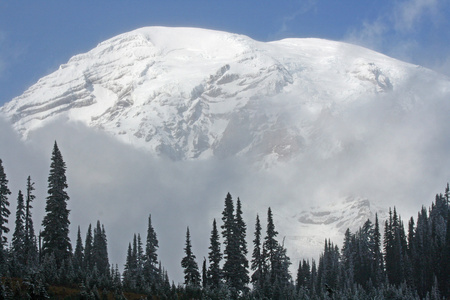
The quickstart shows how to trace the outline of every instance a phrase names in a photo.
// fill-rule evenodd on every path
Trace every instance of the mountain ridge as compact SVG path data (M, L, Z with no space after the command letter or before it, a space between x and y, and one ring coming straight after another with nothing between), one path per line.
M146 27L111 38L88 52L74 56L53 73L41 79L23 94L0 108L24 138L32 131L58 116L107 131L122 141L175 160L205 158L213 156L224 157L250 154L264 160L288 159L297 155L310 139L308 132L315 130L311 122L291 122L299 117L316 121L321 111L340 112L349 104L361 98L391 92L409 76L419 76L430 71L398 61L364 48L344 43L317 39L287 39L265 43L253 40L245 36L210 30L189 28Z

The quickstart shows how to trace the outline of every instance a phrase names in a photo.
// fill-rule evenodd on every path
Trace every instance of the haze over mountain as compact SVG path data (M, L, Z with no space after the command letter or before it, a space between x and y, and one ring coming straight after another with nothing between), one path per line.
M3 106L0 111L20 136L20 142L6 123L1 123L1 156L14 191L20 189L31 171L38 187L39 199L44 203L50 150L56 138L67 164L72 225L94 223L99 218L105 225L112 250L111 262L120 262L126 255L126 242L135 231L145 235L147 215L151 213L161 246L161 257L172 278L181 278L177 271L182 256L184 229L189 224L197 257L206 256L212 218L220 218L226 191L243 201L250 242L257 212L264 221L267 207L272 207L280 234L287 237L287 246L294 264L301 258L308 258L321 248L323 239L329 237L339 244L346 227L357 229L366 219L395 205L408 216L433 200L434 193L441 192L449 176L450 82L447 77L421 67L405 63L367 49L345 43L316 39L288 39L266 43L256 41L241 35L202 29L149 27L122 34L100 44L89 52L75 56L53 73L41 79L21 95ZM43 216L43 203L35 218Z

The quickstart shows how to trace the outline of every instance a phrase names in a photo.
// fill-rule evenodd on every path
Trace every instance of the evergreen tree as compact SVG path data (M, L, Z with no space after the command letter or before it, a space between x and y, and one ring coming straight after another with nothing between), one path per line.
M344 283L344 288L349 290L353 288L354 283L355 271L355 266L354 268L355 262L354 263L355 255L355 246L356 242L355 237L350 231L351 230L347 228L344 236L344 240L341 252L341 259L342 271L344 280L343 285Z
M208 279L206 263L206 258L204 258L202 266L202 288L205 289L207 287L208 283Z
M123 278L123 284L126 289L133 290L136 288L136 278L135 274L136 268L136 260L133 254L131 243L130 242L128 248L127 252L126 263L124 267Z
M83 270L84 254L84 248L82 242L80 228L80 226L78 226L77 238L76 243L75 249L73 257L73 266L75 271L79 272Z
M275 266L278 253L278 243L276 239L275 239L278 233L275 229L271 208L269 206L267 216L267 224L266 235L264 243L264 249L266 254L265 259L267 260L267 264L269 269L270 276L270 283L273 285L276 279L276 275L274 271L274 266Z
M381 246L381 237L379 223L378 216L379 215L375 214L375 225L373 235L373 260L372 264L373 264L372 268L371 268L373 272L373 283L375 287L379 287L381 284L383 280L383 272L384 268L383 257Z
M159 246L156 233L152 225L151 216L149 214L148 223L147 238L146 243L144 263L144 277L146 281L150 284L154 284L159 277L158 267L158 261L157 250Z
M225 205L224 210L222 213L222 217L223 225L221 226L222 230L222 234L224 239L224 258L225 262L222 271L224 280L230 284L230 286L235 272L235 266L237 247L237 242L234 237L235 220L234 215L234 207L232 198L230 193L228 193L225 199Z
M441 287L442 293L444 297L450 298L450 243L450 212L449 210L447 219L446 236L445 247L444 245L441 266ZM448 189L448 185L447 183L447 187Z
M8 208L10 204L9 205L8 197L11 193L8 187L8 181L5 174L3 164L2 166L2 161L0 158L0 265L4 265L4 247L7 243L7 239L6 235L9 231L7 225L10 212Z
M15 228L12 239L12 253L14 260L14 264L15 264L13 272L14 276L21 276L26 264L25 258L24 247L25 234L24 221L25 217L24 208L24 200L22 192L19 190L17 201L16 213Z
M86 272L88 272L93 269L94 265L93 256L93 244L92 227L90 223L86 234L84 254L84 259L83 266Z
M144 261L145 257L144 255L143 246L140 234L138 232L137 238L136 259L136 280L137 286L139 291L143 291L148 290L149 287L144 278Z
M246 241L246 225L243 219L242 214L241 200L238 197L236 207L235 225L234 234L234 238L237 244L236 254L236 258L235 273L233 278L234 283L233 286L239 291L246 291L247 289L246 285L247 285L249 281L248 268L248 261L246 257L248 253Z
M251 277L251 281L255 289L262 289L263 284L264 280L264 273L263 275L264 267L264 258L262 253L261 230L262 230L259 217L257 214L256 218L255 229L253 244L253 249L251 265L251 269L254 271Z
M219 236L216 224L216 220L214 218L213 223L213 227L211 233L209 251L208 258L210 263L208 271L209 285L210 283L211 288L218 288L220 284L221 280L221 272L220 265L222 257L220 250L220 245Z
M100 276L106 276L109 272L110 267L109 263L107 247L107 243L106 234L103 226L101 226L100 221L97 221L97 225L94 231L92 250L92 260L98 271Z
M195 260L196 258L192 251L190 236L189 227L187 227L186 238L186 245L184 249L186 256L181 260L181 265L184 270L184 276L185 280L184 283L187 287L191 287L196 288L200 287L200 275L197 263Z
M72 250L69 235L69 211L67 208L67 203L69 197L66 191L68 186L65 173L66 169L66 165L55 141L52 155L49 178L48 179L48 194L45 211L47 213L44 218L42 224L44 229L42 233L43 241L43 250L44 255L54 254L57 265L59 267L65 259L69 258Z
M35 190L34 186L34 182L31 182L31 177L28 175L27 182L25 208L25 240L24 238L25 257L27 264L28 268L32 267L37 264L38 252L35 235L31 209L33 208L31 204L35 198L33 191Z

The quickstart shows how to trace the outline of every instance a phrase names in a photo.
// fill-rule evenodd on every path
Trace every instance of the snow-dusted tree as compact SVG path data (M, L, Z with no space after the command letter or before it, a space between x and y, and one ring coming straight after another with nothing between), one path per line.
M248 253L246 241L246 225L243 219L242 213L242 208L240 198L237 199L235 221L234 238L237 244L236 247L236 258L235 269L234 282L233 286L239 291L246 291L248 282L249 282L248 267L247 253Z
M254 271L251 277L251 281L253 285L255 290L261 290L264 282L264 264L265 264L262 250L261 233L262 228L260 222L259 216L257 214L256 218L254 238L253 243L253 249L251 265L251 269Z
M181 265L184 270L184 279L185 279L184 283L187 287L191 287L195 288L200 287L201 280L197 262L195 261L196 257L192 251L192 247L190 237L189 227L187 227L186 236L186 245L184 249L186 256L181 260Z
M207 272L209 280L209 284L213 289L218 288L221 282L221 272L220 265L222 257L221 250L220 252L220 247L219 234L217 228L216 221L214 218L213 223L213 227L211 233L209 251L210 249L209 255L208 253L209 265L208 272Z
M275 229L275 225L274 225L272 212L269 206L267 216L267 224L266 235L264 243L264 251L266 254L265 258L267 263L270 275L270 282L273 284L276 278L276 274L273 271L275 263L276 264L278 245L278 241L275 239L278 233Z
M82 242L81 234L80 230L80 226L78 226L77 237L76 244L73 257L73 265L75 272L79 272L83 270L84 254L84 248Z
M92 256L93 262L96 267L98 271L100 276L104 276L109 274L109 268L110 268L108 256L106 235L105 231L104 226L101 226L100 221L97 221L96 229L95 227L94 232L92 251Z
M146 241L145 254L143 265L144 278L147 283L151 285L156 283L160 276L158 269L158 261L157 250L159 246L156 233L152 225L151 216L149 214L148 222L147 237Z
M12 239L12 255L14 263L14 270L13 274L16 276L22 276L26 263L24 249L25 232L24 223L25 219L24 206L24 200L22 192L19 189L17 201L16 212L15 228Z
M66 165L56 142L55 141L53 149L51 161L50 172L48 179L48 195L45 210L47 214L45 215L42 223L43 229L42 235L43 241L43 248L42 250L44 255L54 254L57 265L59 268L65 259L69 258L72 250L69 235L69 210L67 207L67 203L69 197L66 191L67 187L68 187L65 173L66 171Z
M9 229L7 225L10 212L8 208L10 204L9 205L8 197L11 193L8 187L8 183L1 158L0 161L0 253L3 257L3 249L7 242L7 238L5 234L9 233ZM1 260L0 263L4 263ZM0 256L0 261L2 258Z
M83 267L86 272L89 272L94 267L93 256L93 242L92 227L90 223L86 234L84 248Z
M31 204L35 198L33 191L35 190L34 186L34 182L31 181L31 177L28 175L27 182L26 192L25 207L25 230L24 247L25 257L27 264L28 268L32 268L36 265L38 256L38 252L35 235L31 209L33 208Z

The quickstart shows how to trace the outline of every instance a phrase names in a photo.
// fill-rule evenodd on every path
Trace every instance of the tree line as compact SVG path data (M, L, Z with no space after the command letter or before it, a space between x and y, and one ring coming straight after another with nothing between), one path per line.
M450 297L450 191L448 183L444 194L438 194L429 209L422 207L416 220L412 217L408 221L407 230L395 207L389 210L389 218L385 220L383 236L377 214L374 221L368 220L354 233L347 229L341 249L327 238L318 261L303 259L299 262L296 275L289 272L291 262L286 249L275 228L272 211L269 206L264 230L258 214L256 215L251 256L247 244L247 226L243 216L241 199L234 200L229 192L225 198L220 227L215 220L212 221L208 257L203 259L200 269L192 248L191 233L187 226L184 255L180 263L184 276L184 283L177 285L171 283L167 272L158 259L158 239L149 214L146 239L142 239L140 234L135 234L128 245L124 270L120 272L118 266L109 264L106 232L104 226L98 220L95 226L89 225L84 241L79 226L74 250L69 237L69 219L66 166L56 141L53 148L48 182L48 193L41 231L36 235L32 218L32 204L34 200L34 183L28 176L24 193L18 191L14 229L10 244L8 240L10 210L8 181L0 158L0 294L0 298L23 298L42 299L51 297L50 286L76 287L78 292L71 299L125 299L126 292L134 292L152 299L446 299Z

